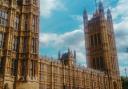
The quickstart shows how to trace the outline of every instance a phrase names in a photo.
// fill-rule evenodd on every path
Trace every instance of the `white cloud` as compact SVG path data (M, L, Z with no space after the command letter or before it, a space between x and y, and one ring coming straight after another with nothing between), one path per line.
M58 47L62 46L66 47L70 46L72 49L76 44L77 46L77 44L81 46L82 40L83 42L82 36L83 38L83 31L79 29L69 32L67 32L63 34L49 33L41 33L40 36L40 43L45 45L46 44L48 46L60 46ZM50 44L48 43L52 43L52 45ZM78 42L79 40L79 44Z
M80 63L84 62L85 64L85 46L84 37L84 33L82 28L79 29L77 29L73 31L64 33L64 34L48 33L41 33L40 36L40 45L44 45L42 46L56 49L53 51L57 51L64 48L66 49L69 48L73 50L76 50L77 54L77 60L80 60L76 62Z
M118 60L119 58L120 69L121 75L124 75L124 69L127 68L128 68L128 63L127 58L128 54L127 56L127 51L128 45L127 47L128 41L128 13L127 0L119 0L116 6L112 8L112 12L114 21L114 25L116 37L116 43L118 51Z
M41 44L45 47L51 47L58 51L60 49L64 48L68 48L68 47L72 49L77 51L77 57L80 63L83 62L85 62L85 52L84 37L83 28L80 27L80 29L75 29L74 31L63 33L65 34L48 33L41 33L40 36L40 44ZM114 26L116 37L116 43L118 50L118 55L120 67L121 74L123 75L124 73L124 68L127 67L128 69L127 55L126 50L128 42L128 13L127 0L118 0L118 2L116 6L115 7L111 7L112 9L112 13L114 20ZM50 15L52 11L56 10L58 6L58 4L60 5L62 4L59 2L60 3L56 2L60 0L41 0L42 5L41 8L41 14L46 17ZM82 17L80 16L73 16L74 19L75 17L78 21L82 21ZM52 3L55 2L57 3ZM44 7L43 5L44 3Z
M116 6L117 7L115 7L112 9L113 13L114 19L118 19L116 18L121 19L128 16L128 11L127 0L119 0Z
M49 17L52 13L52 12L56 10L65 9L64 5L62 4L61 0L40 0L40 7L41 15L44 17Z

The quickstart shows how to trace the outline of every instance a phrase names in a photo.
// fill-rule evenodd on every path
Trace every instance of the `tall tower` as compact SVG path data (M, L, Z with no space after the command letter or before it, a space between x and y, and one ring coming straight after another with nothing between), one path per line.
M84 11L83 19L84 17L84 28L85 36L86 50L87 64L89 68L95 69L101 71L102 71L108 76L108 80L110 83L110 89L122 89L121 86L121 80L119 76L119 69L117 57L117 53L116 49L115 38L113 26L111 11L108 8L107 15L107 19L105 16L104 7L102 2L99 2L98 8L97 8L95 13L94 13L92 18L89 21L88 18L87 13L88 12Z
M38 81L38 58L39 54L38 50L39 40L39 2L38 0L1 0L0 3L1 8L0 11L0 70L2 70L0 74L1 75L0 78L0 89L30 89L37 89L39 88ZM1 83L2 84L4 85L1 86ZM1 66L2 64L2 68ZM2 80L1 78L2 76Z
M98 11L97 9L95 13L94 13L92 18L90 19L92 20L88 20L87 17L87 12L86 14L84 10L84 21L85 33L86 45L87 53L87 57L88 67L99 70L108 72L114 74L119 74L119 70L118 65L117 55L115 41L113 27L112 16L110 10L107 11L107 20L105 17L104 12L104 8L102 2L100 2L99 4Z
M86 18L88 17L86 12L84 10L84 27L86 44L86 48L87 64L89 68L95 69L101 71L102 71L108 76L108 80L110 83L110 89L121 89L121 80L119 76L119 69L117 57L117 53L116 49L115 38L114 34L112 18L111 12L108 8L107 15L107 19L105 16L104 7L102 2L99 2L98 9L96 9L96 11L93 15L93 16L90 21Z
M18 60L18 65L17 76L16 81L18 81L16 85L16 89L22 89L22 88L26 89L30 88L34 89L38 89L39 87L38 82L39 78L38 73L38 67L39 45L39 0L21 0L23 1L21 6L19 7L21 12L20 13L20 18L19 18L21 22L20 21L19 30L20 30L19 35L19 48L18 53L19 51ZM26 82L26 84L22 83L25 82Z

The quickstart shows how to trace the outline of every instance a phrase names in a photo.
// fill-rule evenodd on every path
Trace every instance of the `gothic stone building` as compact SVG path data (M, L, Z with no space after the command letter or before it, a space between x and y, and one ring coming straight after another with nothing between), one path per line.
M122 89L121 82L118 65L116 49L115 42L113 26L112 18L110 10L107 11L107 19L105 16L103 5L100 1L98 8L91 19L92 20L88 20L88 16L85 10L83 16L84 20L84 26L87 55L87 62L88 68L77 66L76 63L76 53L74 53L69 49L65 54L59 54L58 60L54 61L48 58L44 57L39 57L39 4L39 0L0 0L0 89Z

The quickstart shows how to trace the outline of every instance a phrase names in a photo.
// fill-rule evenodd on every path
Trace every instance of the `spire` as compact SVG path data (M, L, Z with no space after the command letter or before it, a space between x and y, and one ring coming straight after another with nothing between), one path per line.
M98 10L99 8L99 13L102 15L104 15L104 9L103 2L100 0L99 3Z
M85 9L83 13L84 26L86 27L88 20L88 15L86 9Z
M70 48L68 48L68 53L70 53Z
M59 50L58 54L58 58L60 61L61 57L61 52Z
M86 9L85 9L83 13L83 16L85 20L88 20L88 15Z
M76 51L74 51L74 59L76 59Z
M74 51L74 62L76 65L76 51Z
M112 23L112 19L111 10L109 8L107 11L107 20Z

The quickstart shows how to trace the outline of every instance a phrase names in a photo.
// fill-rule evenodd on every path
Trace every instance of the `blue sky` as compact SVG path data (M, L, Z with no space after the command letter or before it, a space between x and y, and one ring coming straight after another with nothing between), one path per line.
M56 59L58 54L59 49L62 53L64 52L69 48L77 51L77 63L80 64L86 64L85 51L84 39L83 26L83 20L82 18L83 10L86 9L88 13L89 17L91 17L91 16L95 10L95 0L40 0L40 45L40 55L45 56L52 57ZM103 0L105 9L110 8L112 11L114 27L115 34L116 36L116 40L118 52L118 56L121 74L124 75L124 68L127 68L128 70L128 54L126 53L128 46L127 47L128 41L128 13L127 0Z

